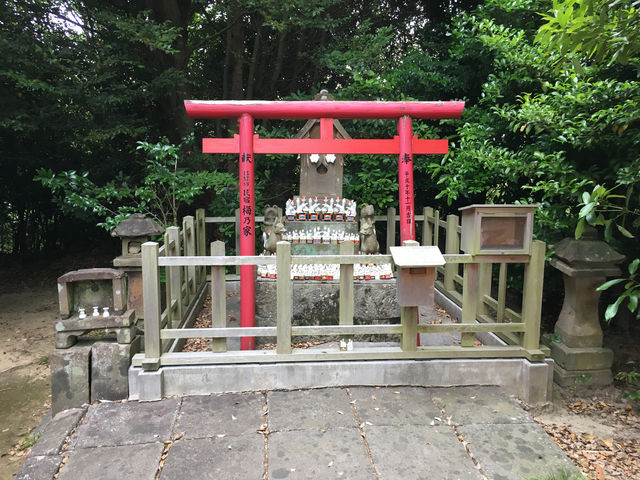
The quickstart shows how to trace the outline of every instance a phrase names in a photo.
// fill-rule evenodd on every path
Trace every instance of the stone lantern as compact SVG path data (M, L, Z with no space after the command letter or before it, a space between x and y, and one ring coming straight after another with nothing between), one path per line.
M153 220L148 218L143 214L139 213L135 213L130 217L120 222L111 232L111 236L116 237L120 237L122 241L122 257L140 257L142 244L150 239L151 236L163 234L164 230Z
M581 239L566 238L557 244L555 254L550 263L554 267L563 273L565 293L563 306L555 326L555 336L546 338L545 341L551 349L551 355L556 362L554 374L554 381L562 386L571 386L576 384L599 385L606 385L612 382L611 366L613 361L613 352L607 348L603 348L603 335L599 319L599 305L600 292L596 288L604 283L607 277L620 275L621 271L618 265L624 261L625 257L614 250L606 243L597 239L596 229L586 227Z
M140 213L137 213L126 219L120 222L110 234L114 237L120 237L122 242L122 251L121 256L115 258L113 262L114 266L121 269L127 273L127 309L135 309L137 318L144 318L142 298L141 245L153 236L162 234L165 230L153 220Z

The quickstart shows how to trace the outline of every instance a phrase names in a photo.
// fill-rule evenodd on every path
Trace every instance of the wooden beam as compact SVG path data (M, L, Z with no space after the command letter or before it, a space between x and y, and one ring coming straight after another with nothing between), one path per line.
M183 257L163 257L159 259L159 266L195 266L199 265L210 266L216 266L239 265L275 264L276 260L275 256L211 256L207 257L191 256L185 256Z
M231 351L222 353L204 352L180 352L164 354L160 360L161 366L200 365L259 363L335 361L374 360L397 359L444 359L525 358L529 353L520 346L479 346L472 348L457 346L447 347L421 347L413 351L404 351L398 347L376 347L358 348L352 351L339 351L337 347L322 349L294 349L291 354L277 354L275 350ZM136 366L141 366L145 355L138 354L133 357L132 364Z
M292 264L383 264L392 263L392 259L391 255L350 255L340 256L318 255L301 255L292 257Z
M227 323L226 302L226 297L225 266L212 266L211 281L211 319L213 328L225 328ZM210 250L211 256L225 256L225 244L221 241L215 241L210 244ZM226 338L213 338L211 348L213 352L223 352L227 350L227 343Z
M155 242L146 242L142 244L142 272L143 294L143 303L145 323L145 333L144 337L145 349L145 357L149 359L156 359L160 357L161 353L160 330L161 313L160 310L160 282L158 264L158 244ZM152 369L155 361L147 362L147 367Z
M339 322L341 326L353 325L354 311L354 280L353 276L354 268L353 264L341 264L340 269L339 309ZM354 245L350 242L345 242L340 245L340 256L346 256L353 255L354 251Z
M161 338L165 339L188 338L211 338L215 339L236 338L251 336L276 336L276 327L226 327L222 328L196 328L174 329L163 329L161 332Z
M278 241L276 255L277 263L277 283L276 288L277 300L277 350L278 354L290 354L292 350L291 342L292 302L291 259L291 243L284 241Z

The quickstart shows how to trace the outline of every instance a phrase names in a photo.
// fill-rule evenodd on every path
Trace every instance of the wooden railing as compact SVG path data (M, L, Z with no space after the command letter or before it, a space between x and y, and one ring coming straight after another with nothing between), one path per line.
M446 222L440 221L438 213L426 208L423 218L423 242L438 244L440 228L449 228L446 238L445 266L440 273L437 286L462 307L462 323L440 324L416 324L417 307L401 307L401 324L379 325L353 325L354 307L353 265L392 263L391 255L354 255L347 252L348 242L342 245L341 255L293 256L289 242L278 242L276 256L225 256L222 242L213 242L210 256L188 255L190 249L185 249L185 256L174 255L176 232L168 236L164 246L149 241L142 246L145 320L145 353L134 356L133 365L152 371L162 366L205 364L305 361L439 358L482 358L523 357L533 361L542 361L545 355L539 348L540 311L545 250L544 242L533 241L531 253L511 260L525 264L524 279L524 295L521 315L504 307L504 292L495 299L491 295L491 265L500 258L459 254L458 223L450 216ZM225 266L276 264L277 317L276 326L262 326L247 328L227 328L226 323ZM292 324L292 291L291 266L297 264L340 264L340 319L338 325L298 326ZM166 268L168 287L179 269L185 269L189 286L205 279L204 270L211 267L212 328L177 328L176 323L168 321L175 299L173 287L167 295L167 310L160 312L160 268ZM399 347L368 346L340 352L337 346L311 350L291 348L291 339L296 336L345 336L362 334L402 335ZM277 337L276 350L226 351L226 339L239 337ZM188 338L212 338L212 350L207 352L166 352L165 344ZM461 335L461 345L416 346L417 334L455 332ZM491 332L509 338L509 343L501 345L475 345L475 333ZM463 276L459 275L459 264L463 264ZM202 225L208 220L201 216ZM461 294L455 285L461 285Z
M161 288L161 277L156 266L146 262L142 257L143 298L145 315L149 311L151 315L158 314L159 328L179 328L190 322L198 312L199 308L198 302L206 282L206 267L193 265L173 266L165 268L165 277L164 288ZM168 227L163 235L164 243L158 249L158 256L163 257L179 258L183 256L196 257L200 255L206 255L205 246L205 214L204 209L198 209L195 218L191 216L183 217L182 228L175 226ZM163 352L170 350L172 345L172 341L164 338L158 347ZM147 329L149 323L145 320L145 337L153 338L157 333L155 328ZM149 289L145 287L149 283L157 283L158 289ZM164 290L165 309L161 310L162 301L161 295Z
M545 252L546 247L544 242L533 240L530 259L524 256L506 262L500 255L474 257L479 262L477 268L466 262L470 256L461 254L460 247L461 226L459 215L447 215L445 220L441 220L440 212L426 206L424 213L423 245L435 245L445 249L446 266L437 268L436 288L462 309L462 321L476 321L487 324L493 323L504 324L524 324L536 322L539 326L544 272ZM507 290L508 264L525 263L520 312L507 307L508 294ZM505 342L512 345L525 344L530 346L538 342L539 332L495 331L494 333ZM497 284L494 289L494 265L497 265ZM464 265L462 275L460 273L460 264ZM518 292L511 297L521 297Z

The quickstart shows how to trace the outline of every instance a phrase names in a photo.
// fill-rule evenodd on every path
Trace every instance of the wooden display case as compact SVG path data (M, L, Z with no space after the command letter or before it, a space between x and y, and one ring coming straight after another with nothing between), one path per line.
M459 209L462 213L462 230L460 247L463 252L474 255L505 253L511 255L530 255L534 212L538 205L471 205Z

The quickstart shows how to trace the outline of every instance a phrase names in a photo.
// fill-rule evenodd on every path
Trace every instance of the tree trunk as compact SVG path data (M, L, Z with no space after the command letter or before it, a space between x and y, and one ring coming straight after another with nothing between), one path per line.
M162 71L173 68L183 73L181 80L171 89L157 99L163 120L163 133L173 141L178 141L191 131L193 123L186 113L183 101L189 98L189 94L186 79L189 54L187 46L188 28L192 14L190 0L146 0L147 7L152 10L154 18L158 23L169 22L174 26L180 29L181 34L176 40L174 46L177 52L172 54L157 52L156 57L156 62Z
M254 40L252 56L250 67L247 80L247 86L246 99L251 100L253 96L254 91L256 68L258 61L261 44L262 28L258 27Z
M284 56L286 41L287 34L286 29L280 32L278 44L278 48L277 53L275 64L273 66L273 71L270 83L270 90L271 98L275 98L277 93L276 89L278 80L281 74Z
M227 37L228 42L227 47L230 53L229 66L230 75L228 88L229 98L239 100L244 99L243 77L244 57L244 32L242 20L241 21L242 13L237 1L231 3L231 17L232 24Z

